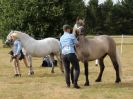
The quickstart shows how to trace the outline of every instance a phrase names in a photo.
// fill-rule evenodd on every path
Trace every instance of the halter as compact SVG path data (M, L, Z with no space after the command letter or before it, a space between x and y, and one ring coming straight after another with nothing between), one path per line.
M11 31L8 35L6 39L5 44L9 46L13 45L13 40L11 38L11 34L15 32L13 31Z
M82 26L80 26L75 29L79 31L78 35L84 35L84 27Z

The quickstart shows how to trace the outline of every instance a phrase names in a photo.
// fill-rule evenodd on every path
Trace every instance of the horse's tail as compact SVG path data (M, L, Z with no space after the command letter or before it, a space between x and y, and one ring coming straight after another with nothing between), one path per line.
M122 72L121 65L119 52L117 48L116 50L116 57L119 67L119 72L121 78Z

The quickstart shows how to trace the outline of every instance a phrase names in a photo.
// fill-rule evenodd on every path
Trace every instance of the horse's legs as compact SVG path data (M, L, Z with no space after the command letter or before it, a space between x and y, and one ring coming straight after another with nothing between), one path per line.
M32 58L29 54L28 58L29 62L29 71L28 75L33 75L34 73L32 65Z
M64 69L62 61L62 58L60 54L56 54L56 57L59 63L61 72L65 73L64 72Z
M117 59L116 54L114 58L112 54L112 56L110 55L111 60L113 64L114 68L116 72L116 81L114 82L118 83L121 82L120 76L119 72L120 73L119 65Z
M28 66L28 62L27 59L28 61L27 55L25 55L23 61L26 67L30 67Z
M102 76L105 66L103 60L103 58L99 59L100 71L100 72L97 79L96 78L96 82L101 82Z
M54 54L52 52L50 55L50 63L52 64L52 68L51 73L54 73L54 63L53 65L54 58Z
M105 67L104 63L104 59L107 55L106 53L104 56L99 59L100 71L100 72L97 79L96 78L96 82L101 82L103 72Z
M88 86L89 86L89 82L88 75L88 62L86 62L88 61L84 62L84 69L86 80L85 84L83 85Z

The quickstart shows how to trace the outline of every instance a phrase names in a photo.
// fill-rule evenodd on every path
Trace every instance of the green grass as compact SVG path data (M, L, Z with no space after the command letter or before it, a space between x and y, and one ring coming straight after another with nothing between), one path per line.
M106 64L105 70L103 76L102 82L98 83L95 82L95 78L96 79L99 72L99 67L95 66L94 62L90 62L89 64L89 68L90 74L89 73L90 84L92 84L88 87L85 87L84 84L85 79L84 78L84 70L83 65L84 64L80 63L81 68L81 72L79 80L79 84L82 88L79 90L72 88L66 88L66 86L64 78L64 73L63 75L58 67L55 68L55 73L51 75L51 68L44 68L40 67L41 62L42 58L33 58L33 66L35 71L35 75L33 76L28 76L28 70L24 65L22 61L21 63L21 67L22 77L18 77L18 78L13 77L14 74L12 65L9 61L9 55L7 54L10 49L8 48L2 48L1 40L0 42L0 99L133 99L133 62L132 58L133 52L133 45L129 44L130 45L123 45L123 52L121 56L122 66L122 83L118 84L114 84L115 78L115 72L108 56L105 60L105 66ZM128 43L132 43L133 41L133 37L131 38L125 38L124 41ZM115 38L116 42L120 43L120 38ZM118 45L119 51L120 49L120 45Z

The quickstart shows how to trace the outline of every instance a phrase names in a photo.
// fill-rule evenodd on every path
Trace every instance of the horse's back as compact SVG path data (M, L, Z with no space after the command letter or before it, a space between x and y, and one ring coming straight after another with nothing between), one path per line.
M103 43L103 44L106 43L110 43L111 42L115 44L115 42L112 37L111 37L107 35L99 35L101 36L97 36L93 39L95 39Z
M58 39L49 37L50 38L46 38L44 39L39 41L39 44L43 45L41 46L45 48L43 49L49 49L49 51L53 52L53 51L57 52L55 51L59 51L60 45L60 43Z
M115 51L116 47L116 44L112 37L107 35L99 35L101 36L96 36L95 39L105 47L108 49L108 53L111 52L109 51L114 49Z
M58 39L54 38L46 38L47 42L47 45L48 43L51 47L60 48L60 43Z
M39 43L44 44L48 44L50 46L57 45L55 46L59 45L59 40L51 37L47 38L41 40L37 40Z
M54 43L59 44L59 40L55 38L49 37L50 38L45 38L44 41L46 41L48 43Z
M85 54L83 55L88 55L88 59L90 60L94 60L103 56L108 53L110 53L111 50L112 52L112 48L114 48L113 51L115 48L115 43L113 39L109 36L105 35L102 35L98 36L94 37L96 38L90 39L87 38L85 42L85 46L82 48L83 52L81 52Z

